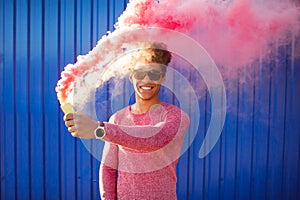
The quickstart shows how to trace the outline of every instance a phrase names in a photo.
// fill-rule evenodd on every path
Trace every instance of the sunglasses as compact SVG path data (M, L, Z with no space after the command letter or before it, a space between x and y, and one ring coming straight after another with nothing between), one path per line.
M143 80L147 74L147 76L148 76L150 80L155 81L157 81L161 79L162 78L162 74L163 74L161 71L157 70L151 70L147 71L141 70L134 70L133 73L133 77L138 80Z

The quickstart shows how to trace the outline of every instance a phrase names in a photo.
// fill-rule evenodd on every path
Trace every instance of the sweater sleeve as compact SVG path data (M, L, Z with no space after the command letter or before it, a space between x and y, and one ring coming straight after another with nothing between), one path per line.
M185 131L189 123L189 117L182 111L178 108L173 108L167 111L163 121L154 125L142 125L144 126L132 125L128 126L115 124L111 123L104 123L105 125L106 134L104 140L130 149L142 152L148 152L155 151L163 147L173 140L176 134L180 134L178 130L186 132ZM180 128L180 126L186 126L184 129Z
M106 200L113 200L117 199L117 177L118 157L118 148L116 145L112 144L106 142L104 146L101 164L100 167L100 181L99 179L100 185L99 183L101 199Z

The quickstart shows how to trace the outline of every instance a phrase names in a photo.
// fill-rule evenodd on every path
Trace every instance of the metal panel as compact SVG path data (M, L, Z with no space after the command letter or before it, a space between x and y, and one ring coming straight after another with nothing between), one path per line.
M3 55L3 76L2 74L3 79L2 83L3 91L2 98L5 94L5 98L3 98L3 107L2 105L4 115L1 127L3 135L1 135L3 144L0 145L3 147L4 157L3 155L4 161L1 161L3 172L1 180L6 180L1 182L1 199L16 199L16 166L15 162L16 158L15 131L15 91L14 93L15 85L15 61L14 57L15 31L14 32L15 24L15 10L14 5L8 2L2 2L3 6L3 15L4 20L2 21L3 31L3 37L1 41L3 42L3 50L1 50Z
M78 55L85 54L95 46L99 38L109 30L113 30L113 25L126 6L127 1L107 0L57 0L31 1L19 0L11 1L5 0L0 2L0 30L1 34L0 51L0 91L2 96L0 100L1 117L0 117L1 199L99 199L98 182L99 161L88 152L80 140L74 138L68 134L62 120L63 115L59 108L54 88L64 66L75 61ZM276 58L269 63L262 59L239 72L239 79L230 82L226 80L227 96L227 112L225 125L220 139L210 154L202 159L198 159L198 153L210 121L210 97L208 91L204 90L199 101L200 112L199 130L191 146L180 158L177 170L178 180L178 199L300 199L300 161L299 157L300 147L300 59L292 60L288 57L300 49L295 40L293 44L280 48L276 53ZM176 103L176 99L171 99L168 89L163 89L161 95L163 99ZM128 97L133 90L129 90L117 106L121 106L131 101ZM112 111L109 105L101 105L107 108L107 113L102 118L106 120ZM112 86L106 85L107 94L100 97L109 100L108 93L112 91ZM192 68L181 73L194 74ZM128 83L124 83L124 88L128 88Z

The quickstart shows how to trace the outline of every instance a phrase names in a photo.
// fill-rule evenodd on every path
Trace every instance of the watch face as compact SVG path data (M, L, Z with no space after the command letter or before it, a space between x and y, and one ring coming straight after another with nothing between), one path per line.
M96 136L101 138L102 137L103 137L105 133L103 129L104 128L97 128L96 131Z

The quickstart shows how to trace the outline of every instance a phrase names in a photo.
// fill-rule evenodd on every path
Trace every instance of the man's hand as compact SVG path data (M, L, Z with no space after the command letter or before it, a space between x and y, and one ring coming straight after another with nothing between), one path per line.
M94 120L82 113L77 112L75 113L69 113L64 116L64 118L65 124L68 129L68 131L73 135L71 136L81 138L88 139L95 138L94 134L94 130L97 128L98 124L98 122Z

